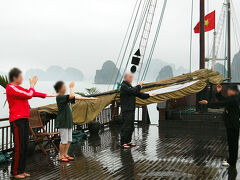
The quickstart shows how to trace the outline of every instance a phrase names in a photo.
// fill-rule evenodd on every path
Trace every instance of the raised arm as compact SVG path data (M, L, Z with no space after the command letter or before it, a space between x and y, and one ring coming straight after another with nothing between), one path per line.
M35 76L31 79L29 79L30 87L29 89L25 89L19 86L15 86L12 84L9 85L7 89L7 94L11 96L13 96L18 99L32 99L30 98L34 97L35 92L34 88L38 80L37 76Z
M19 88L15 86L10 84L7 89L6 93L11 96L13 96L17 99L30 99L34 96L35 90L32 88L29 89Z
M226 98L222 95L221 90L222 92L222 86L221 85L217 85L216 87L216 91L217 91L215 95L215 96L218 101L224 101Z
M150 95L146 93L141 93L140 91L137 95L137 97L141 98L142 99L147 99L151 96Z
M211 102L207 104L207 107L211 108L215 109L213 108L218 108L225 107L227 103L225 102L227 101L220 101L216 102Z
M33 97L37 97L44 98L48 97L47 94L38 92L35 91Z
M47 97L55 97L59 95L58 93L52 93L48 94L37 92L35 92L34 95L34 97L46 98Z
M215 108L226 107L227 104L233 104L237 103L235 98L233 97L227 97L229 98L225 98L225 100L216 102L209 102L206 100L199 101L200 104L204 104L208 106L210 108Z
M149 99L147 98L152 97L156 95L152 93L146 94L148 93L144 93L138 92L140 93L136 96L142 99Z
M89 97L75 96L75 100L98 100L100 98Z
M121 89L122 92L129 94L136 95L137 96L139 94L141 87L142 86L138 85L135 87L130 87L125 84L122 84Z
M74 89L75 84L73 80L69 85L70 89L69 99L71 99L75 98L75 94Z

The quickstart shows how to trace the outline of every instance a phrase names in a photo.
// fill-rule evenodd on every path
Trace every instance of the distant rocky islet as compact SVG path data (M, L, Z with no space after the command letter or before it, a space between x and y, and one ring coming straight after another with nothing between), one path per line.
M41 81L55 81L59 80L68 81L74 80L75 81L80 81L84 80L84 75L81 70L77 69L78 68L69 67L65 69L59 66L51 66L45 70L39 69L40 68L26 70L25 76L26 80L34 75L37 75ZM188 72L188 70L182 67L176 68L174 64L170 64L162 60L158 59L153 59L149 67L148 73L146 77L146 81L151 82L156 80L160 80L183 74ZM118 76L117 82L119 81L123 71L117 72L120 70L116 66L114 62L110 60L103 62L101 69L97 70L94 78L94 84L114 84L116 80L117 74ZM232 82L240 82L240 51L233 57L232 64ZM215 66L215 71L220 72L225 78L227 75L227 70L222 63L217 62ZM7 75L7 72L1 72L1 75Z
M84 75L83 74L80 70L76 68L70 67L66 69L61 68L63 67L57 66L50 66L47 70L37 69L31 69L25 72L25 78L29 78L35 75L37 75L40 80L41 78L41 81L55 81L59 80L68 81L74 80L72 81L81 81L84 79Z

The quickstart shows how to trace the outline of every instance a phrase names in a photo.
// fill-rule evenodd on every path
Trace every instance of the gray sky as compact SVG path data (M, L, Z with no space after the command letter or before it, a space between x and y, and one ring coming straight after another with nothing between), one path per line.
M5 71L14 66L20 67L25 70L31 68L40 68L45 69L50 65L59 65L63 67L76 67L83 71L85 75L93 75L96 69L100 69L103 62L109 59L115 61L117 57L128 25L135 1L136 0L37 0L0 0L0 58L1 62L0 71ZM189 64L189 50L190 20L191 0L168 0L167 7L155 52L154 58L158 58L174 64L188 68ZM197 69L199 56L198 51L198 35L193 34L193 69ZM218 18L222 4L222 0L209 0L209 5L206 9L217 11L216 17ZM194 25L198 22L199 14L199 1L194 0ZM240 0L233 0L236 10L240 5ZM233 53L236 53L237 47L233 46ZM159 7L161 7L163 0L160 0ZM161 9L157 8L157 12L160 13ZM239 10L237 16L240 17Z

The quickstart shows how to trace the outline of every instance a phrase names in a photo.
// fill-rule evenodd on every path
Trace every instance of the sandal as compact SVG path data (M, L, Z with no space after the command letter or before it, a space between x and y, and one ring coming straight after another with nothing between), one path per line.
M63 162L68 162L70 161L66 158L60 158L62 159L58 159L58 161Z
M28 173L24 172L23 174L25 177L29 177L32 176Z
M19 174L17 175L10 175L11 178L20 179L24 179L25 178L24 174Z
M132 148L128 145L126 144L124 144L120 146L124 149L128 149Z
M64 157L70 161L74 161L75 159L74 158L67 155L68 156Z

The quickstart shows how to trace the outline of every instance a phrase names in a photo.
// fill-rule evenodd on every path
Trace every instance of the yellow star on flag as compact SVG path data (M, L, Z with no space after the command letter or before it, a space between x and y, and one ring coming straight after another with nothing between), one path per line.
M207 20L209 19L205 20L205 26L208 26L209 24L209 20Z

